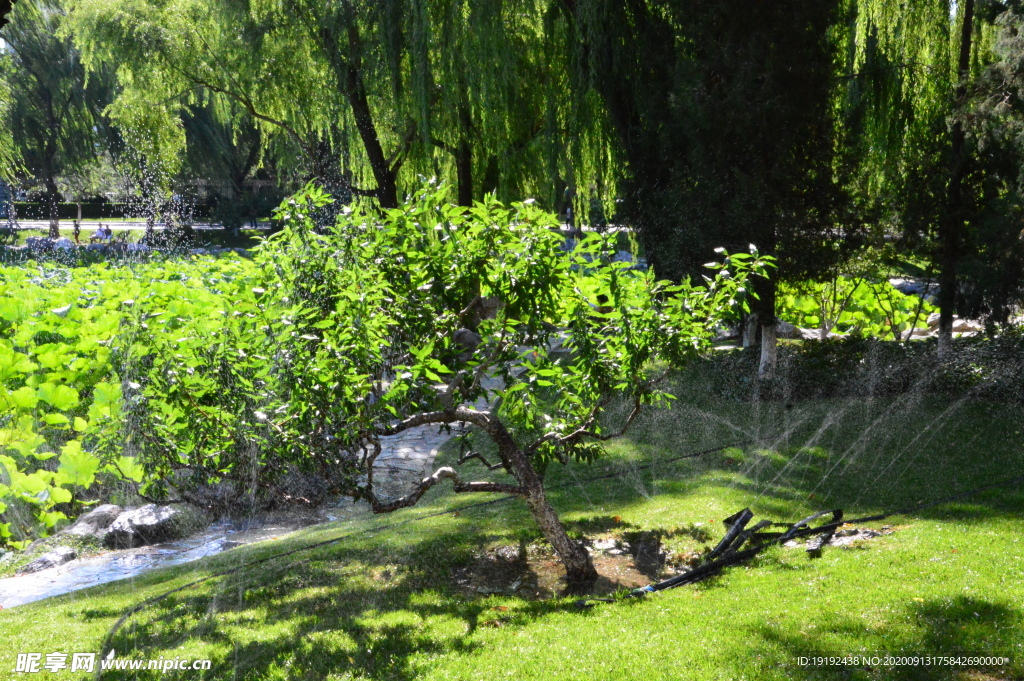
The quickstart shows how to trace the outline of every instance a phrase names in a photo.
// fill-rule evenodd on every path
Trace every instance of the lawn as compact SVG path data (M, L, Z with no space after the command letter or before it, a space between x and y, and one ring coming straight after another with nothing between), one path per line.
M634 600L580 607L571 599L525 600L508 595L467 593L452 577L488 547L535 543L540 536L520 503L433 490L419 506L388 516L323 526L146 576L0 612L0 670L14 670L16 652L96 652L111 626L131 605L227 568L238 570L177 592L136 613L111 641L118 657L137 659L210 658L210 671L110 673L109 678L253 679L832 679L993 679L1024 678L1024 495L1019 482L869 525L891 525L896 532L847 548L827 548L816 561L797 548L774 548L710 581ZM651 415L595 465L552 469L547 476L553 502L573 528L590 536L701 525L718 541L724 517L748 505L760 517L793 521L813 511L841 507L849 518L917 504L1024 473L1021 406L908 395L896 399L746 403L709 400L690 382L672 409ZM862 655L910 656L998 655L1011 658L1003 667L858 664L842 667L804 666L799 657ZM245 568L249 562L327 539L335 542ZM728 443L746 443L706 456L669 462L674 456ZM679 535L677 549L697 548L699 540ZM45 678L73 678L77 675L42 672Z

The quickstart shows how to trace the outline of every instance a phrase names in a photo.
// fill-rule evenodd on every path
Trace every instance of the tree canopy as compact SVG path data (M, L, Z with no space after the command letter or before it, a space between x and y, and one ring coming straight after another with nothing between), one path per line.
M466 210L446 202L444 188L426 187L401 208L388 211L383 222L371 214L347 210L326 233L318 234L312 214L328 197L310 187L280 209L286 228L259 249L257 285L225 297L205 296L171 303L135 301L136 320L117 343L126 349L121 374L133 376L142 391L123 433L152 477L188 496L188 479L202 483L226 479L255 494L269 494L289 466L318 472L338 490L366 500L378 514L413 505L435 484L451 478L456 492L497 492L521 497L578 586L597 577L585 549L569 539L545 495L543 481L547 466L595 459L601 442L626 429L641 410L668 400L661 384L668 370L710 347L715 322L731 310L749 273L762 271L766 262L755 253L727 254L701 285L672 285L611 258L614 241L593 235L571 256L561 250L553 216L526 202L505 206L492 199ZM474 426L496 447L498 479L469 482L451 468L440 468L401 499L382 499L373 483L373 465L381 450L380 438L426 424L449 426L460 422Z

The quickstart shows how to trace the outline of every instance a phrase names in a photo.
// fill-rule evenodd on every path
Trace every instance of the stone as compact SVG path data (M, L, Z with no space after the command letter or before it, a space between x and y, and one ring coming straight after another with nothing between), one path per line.
M801 328L795 325L784 321L779 321L776 326L776 332L777 338L784 339L792 339L799 340L804 338Z
M189 507L180 505L170 506L158 506L154 503L142 507L122 512L110 526L104 538L104 545L110 548L132 548L166 541L183 537L205 524L205 520L200 513Z
M956 318L958 319L954 319L952 330L955 333L960 333L964 334L969 333L977 333L983 331L983 325L975 321Z
M106 534L109 527L123 511L122 507L112 504L104 504L79 517L77 521L63 532L67 534L82 537L92 537L101 538Z
M43 250L51 248L53 244L53 240L47 237L36 236L26 237L25 244L29 249L39 249Z
M929 315L927 319L927 325L929 329L937 329L939 325L940 319L940 313L936 312Z
M40 556L23 567L20 572L24 574L37 572L43 570L57 567L77 558L77 551L71 547L59 546L51 551Z
M454 335L454 342L466 351L471 352L475 350L482 341L482 337L472 330L465 328L459 328Z

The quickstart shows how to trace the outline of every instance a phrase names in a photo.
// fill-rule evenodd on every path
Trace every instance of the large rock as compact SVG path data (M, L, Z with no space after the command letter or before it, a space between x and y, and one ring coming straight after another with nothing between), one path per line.
M982 324L976 321L958 318L954 318L952 330L954 333L967 334L974 334L982 332L984 328Z
M23 573L32 573L62 565L76 558L77 554L76 550L71 547L60 546L47 553L42 555L24 566L20 572Z
M72 525L64 531L64 533L81 537L91 537L102 538L107 532L110 526L123 511L122 507L112 504L105 504L95 508L88 513L82 516Z
M114 520L104 538L104 544L109 548L130 548L158 543L183 537L201 528L207 522L202 514L190 507L182 505L168 506L148 505L123 512Z
M793 324L783 321L779 321L776 325L776 336L780 339L801 339L802 335L800 332L800 328Z

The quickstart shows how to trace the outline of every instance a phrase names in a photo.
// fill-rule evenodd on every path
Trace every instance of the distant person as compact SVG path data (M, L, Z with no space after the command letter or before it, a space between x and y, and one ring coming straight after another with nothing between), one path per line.
M73 238L76 245L80 245L81 244L80 240L81 230L79 221L76 218L73 222Z
M90 243L100 242L101 243L110 241L113 235L112 231L109 227L105 227L101 222L98 228L90 238Z

